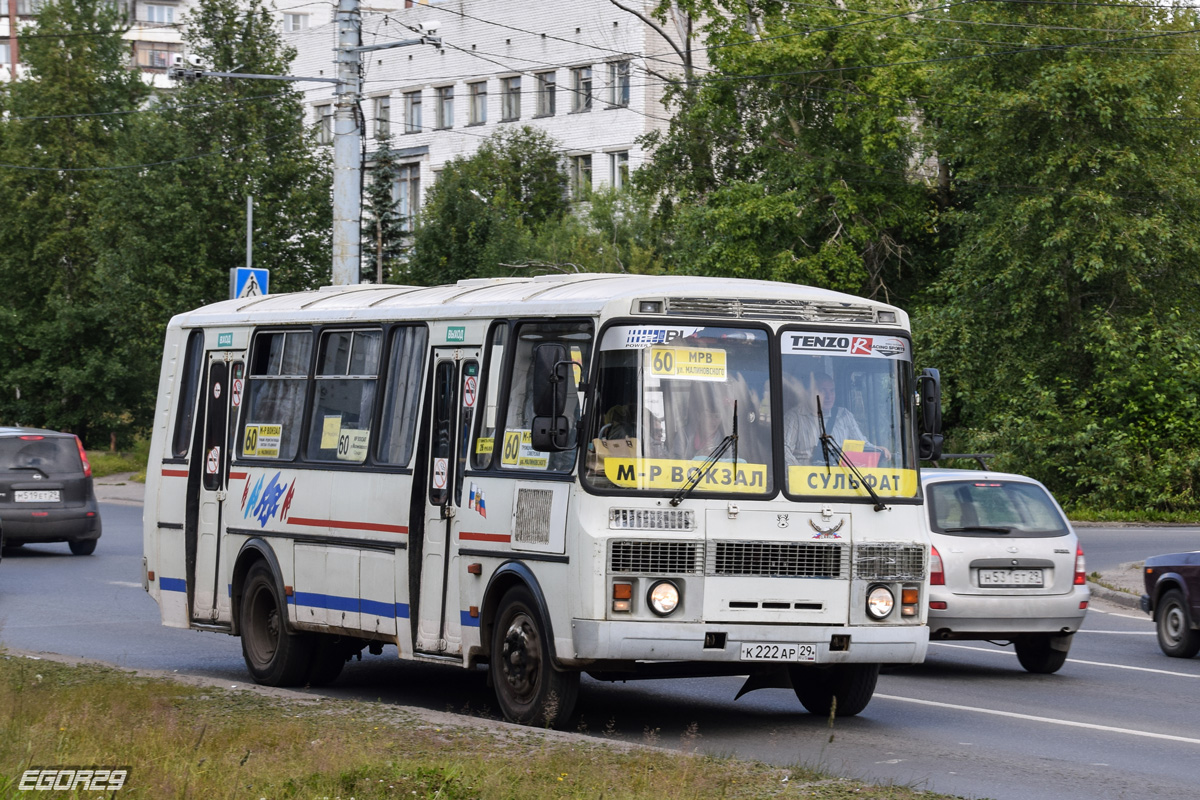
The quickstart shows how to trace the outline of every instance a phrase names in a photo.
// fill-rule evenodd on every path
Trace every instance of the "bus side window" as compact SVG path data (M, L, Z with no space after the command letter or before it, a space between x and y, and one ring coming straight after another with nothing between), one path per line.
M556 472L569 472L576 462L577 426L581 411L578 386L588 372L591 348L591 324L586 322L539 322L523 324L519 327L512 365L508 405L500 461L501 468L510 469L528 469ZM564 412L570 422L570 449L555 453L543 453L532 449L530 442L533 417L534 374L533 365L535 346L544 343L561 343L570 355L572 368L567 370L569 385L564 387L566 402Z
M196 409L196 402L200 384L203 365L204 341L204 331L194 330L188 337L182 375L178 385L178 403L172 449L172 455L177 458L185 457L188 453L192 435L192 426Z
M484 404L472 450L472 466L476 469L486 469L492 465L495 446L494 438L496 432L499 401L502 384L502 371L506 339L508 328L507 323L499 322L494 325L491 336L491 342L487 350L483 384Z
M321 338L306 456L309 460L361 463L367 458L380 356L381 332L377 330L324 331Z
M294 459L298 451L312 351L312 332L307 330L261 332L254 340L244 408L240 455L244 458L265 458L290 461Z
M412 458L414 438L418 420L418 407L423 369L423 361L428 335L426 327L398 327L391 332L388 362L386 371L383 413L376 457L380 463L407 466Z

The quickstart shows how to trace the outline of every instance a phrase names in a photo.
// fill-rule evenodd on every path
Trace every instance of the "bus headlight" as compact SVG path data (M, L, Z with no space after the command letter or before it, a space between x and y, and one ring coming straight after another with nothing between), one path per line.
M648 605L654 613L660 616L667 616L674 612L680 603L680 590L672 581L664 580L656 583L651 587L647 596Z
M869 591L867 599L867 611L871 617L882 620L892 612L895 604L895 599L891 590L885 586L876 586Z

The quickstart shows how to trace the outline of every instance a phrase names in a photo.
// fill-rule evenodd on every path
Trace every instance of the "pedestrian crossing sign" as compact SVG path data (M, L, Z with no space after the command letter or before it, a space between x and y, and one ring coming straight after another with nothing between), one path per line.
M231 297L236 299L260 296L268 294L269 290L269 270L252 268L235 268L233 277Z

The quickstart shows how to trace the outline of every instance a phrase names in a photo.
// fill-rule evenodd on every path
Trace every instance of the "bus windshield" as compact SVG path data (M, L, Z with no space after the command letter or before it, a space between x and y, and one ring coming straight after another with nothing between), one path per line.
M617 325L606 330L600 346L594 408L584 463L584 478L592 487L611 490L674 491L684 486L726 444L715 464L698 478L693 493L765 494L774 492L776 455L782 450L784 489L788 495L810 497L869 497L864 481L881 497L916 497L916 459L907 399L911 396L911 346L903 338L789 331L778 334L782 369L776 393L772 391L770 331L750 327ZM772 394L778 394L780 413L772 410Z
M698 481L694 493L769 493L773 484L771 431L769 425L770 359L767 330L712 326L616 326L608 328L601 343L595 409L585 460L585 478L599 489L678 490L736 432L718 461Z
M915 497L919 491L908 399L912 392L911 345L901 337L785 330L780 335L783 394L782 444L786 469L785 484L788 494L810 496L862 496L867 493L857 485L860 480L869 484L880 497Z

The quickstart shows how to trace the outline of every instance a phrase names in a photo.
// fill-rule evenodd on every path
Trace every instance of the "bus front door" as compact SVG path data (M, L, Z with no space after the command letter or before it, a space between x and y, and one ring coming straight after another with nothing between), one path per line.
M217 619L220 594L218 585L220 572L222 512L226 501L229 473L231 436L243 381L244 364L227 351L208 353L205 390L198 419L203 427L203 447L191 461L189 485L198 485L198 502L189 506L185 530L187 534L188 572L187 584L192 620L210 623Z
M417 597L415 651L429 654L456 655L462 652L461 622L459 617L457 573L450 568L454 558L449 545L454 540L462 498L462 484L478 387L478 352L461 348L435 348L433 352L433 372L431 412L426 433L429 438L424 524L422 535Z

